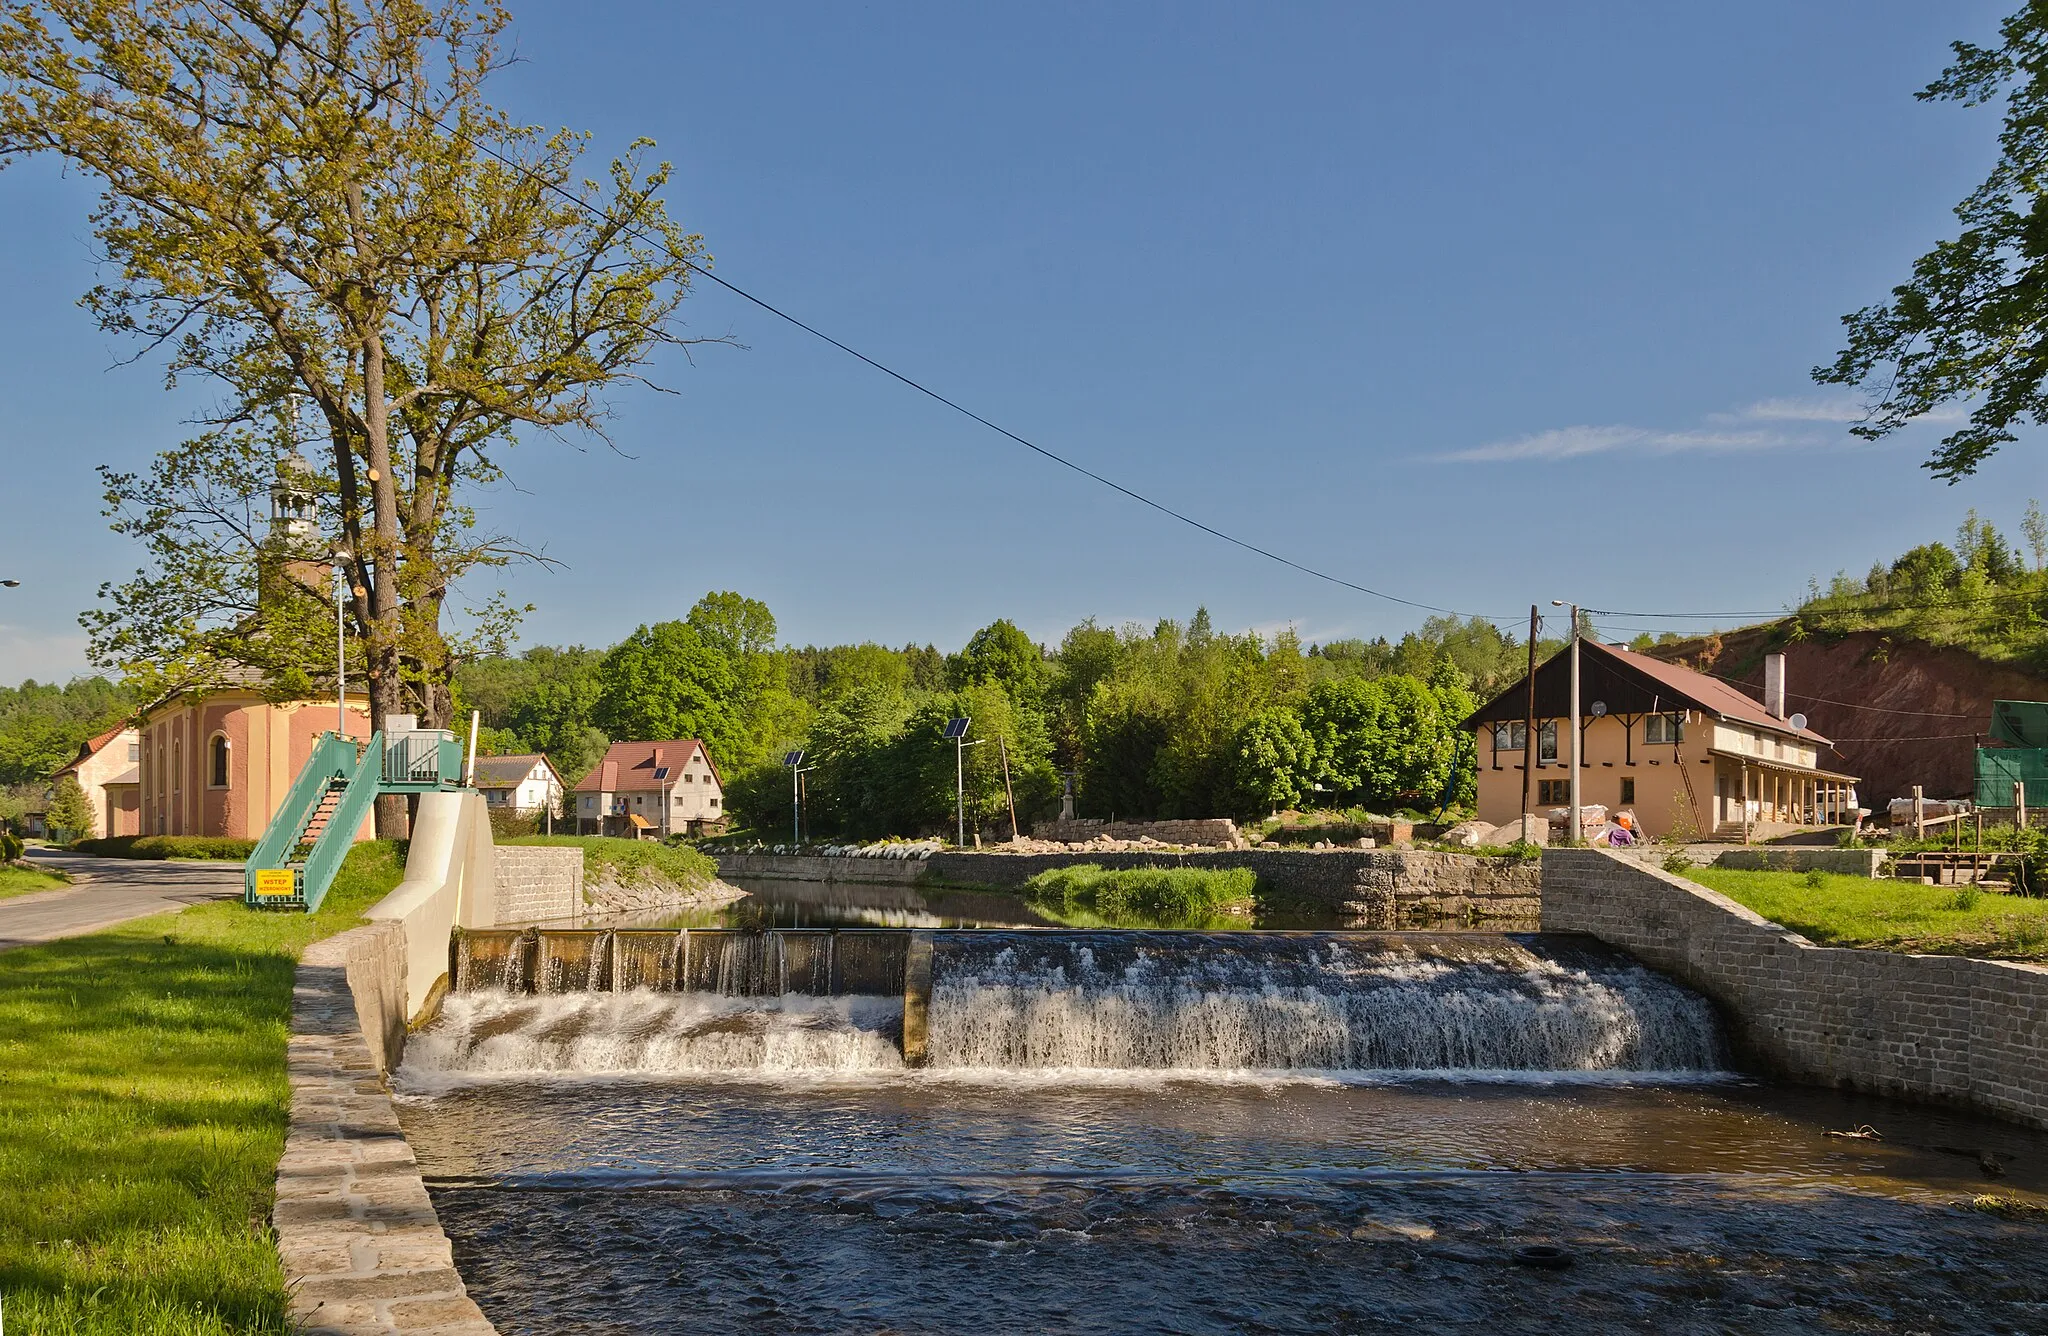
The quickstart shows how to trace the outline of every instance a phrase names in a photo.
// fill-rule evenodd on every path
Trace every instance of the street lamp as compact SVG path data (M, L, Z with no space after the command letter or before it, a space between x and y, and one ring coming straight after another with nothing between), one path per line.
M969 742L963 741L971 723L971 717L960 717L949 720L945 727L944 736L956 742L956 818L957 824L956 847L964 847L964 747L968 745L980 745L984 740Z
M332 554L337 637L337 737L347 737L345 694L345 643L344 598L345 564L354 558L346 549L336 548Z
M1580 651L1580 610L1578 605L1552 600L1552 607L1569 607L1571 620L1570 651L1570 688L1571 768L1569 778L1569 821L1567 842L1576 845L1581 839Z
M801 845L801 799L800 776L816 769L816 765L804 767L805 751L798 749L786 753L782 763L792 771L792 820L793 843Z

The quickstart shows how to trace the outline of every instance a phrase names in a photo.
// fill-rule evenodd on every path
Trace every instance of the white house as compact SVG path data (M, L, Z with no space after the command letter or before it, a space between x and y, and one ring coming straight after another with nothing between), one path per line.
M474 761L473 784L483 795L488 806L529 814L558 809L564 792L564 783L545 754L536 753L478 758Z
M577 833L642 838L701 831L705 825L724 821L722 778L702 742L694 739L616 742L575 788L575 813Z

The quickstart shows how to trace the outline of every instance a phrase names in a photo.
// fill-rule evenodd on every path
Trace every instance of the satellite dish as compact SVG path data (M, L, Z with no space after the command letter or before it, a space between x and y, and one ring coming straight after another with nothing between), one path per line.
M1593 701L1589 707L1589 711L1592 716L1596 718L1605 716L1607 712L1607 704L1603 701Z
M1804 731L1807 727L1808 722L1807 717L1802 713L1794 713L1787 721L1791 728L1796 731Z

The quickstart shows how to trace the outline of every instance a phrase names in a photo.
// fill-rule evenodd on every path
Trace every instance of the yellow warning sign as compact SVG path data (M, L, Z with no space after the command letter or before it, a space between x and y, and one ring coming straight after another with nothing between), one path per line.
M259 869L255 871L254 891L257 897L290 897L296 894L295 876L290 868L278 869Z

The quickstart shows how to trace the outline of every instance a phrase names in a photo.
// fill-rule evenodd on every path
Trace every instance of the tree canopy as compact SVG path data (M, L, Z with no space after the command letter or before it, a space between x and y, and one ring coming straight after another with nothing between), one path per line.
M2033 0L2002 22L1998 46L1953 43L1954 61L1918 97L1973 106L2004 101L1998 159L1983 182L1954 209L1962 229L1915 261L1911 278L1893 289L1890 300L1844 316L1848 341L1834 362L1813 371L1820 383L1875 387L1877 398L1866 419L1850 429L1866 439L1878 440L1950 403L1969 403L1968 421L1944 438L1924 467L1951 484L1974 472L2024 424L2048 421L2048 152L2048 0Z

